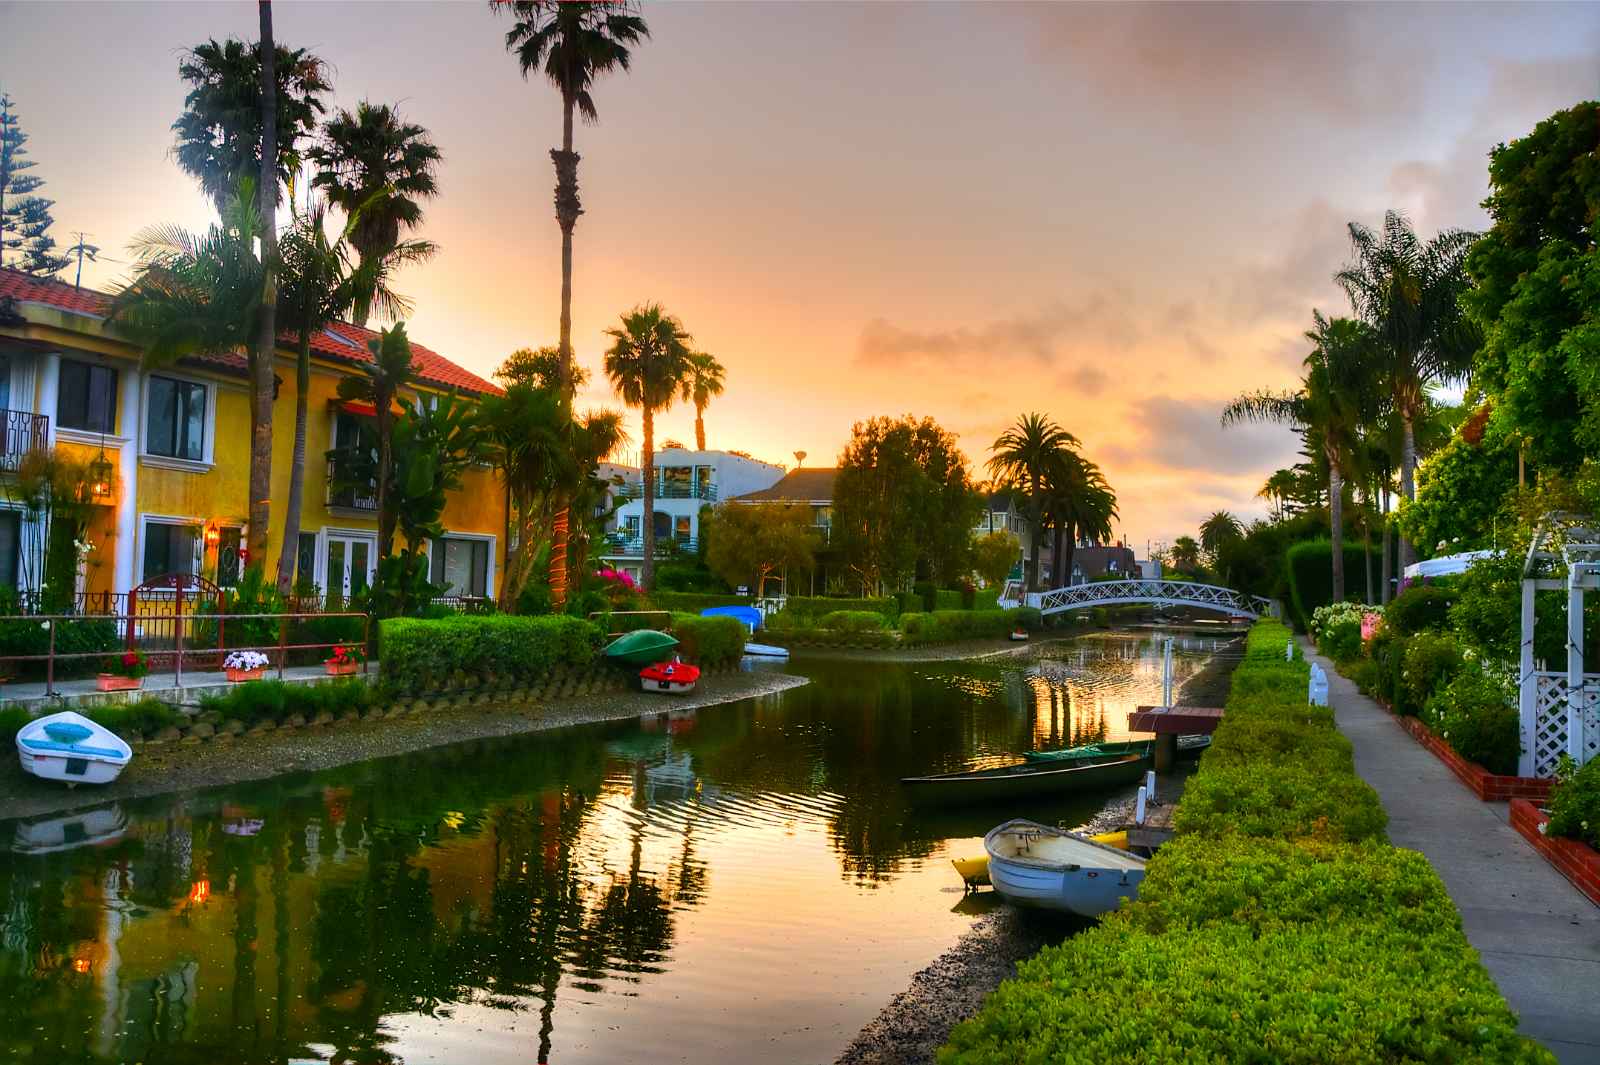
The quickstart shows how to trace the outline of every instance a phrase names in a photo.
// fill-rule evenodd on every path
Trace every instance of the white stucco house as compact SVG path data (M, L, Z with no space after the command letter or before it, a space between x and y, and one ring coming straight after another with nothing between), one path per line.
M655 493L653 522L659 558L674 552L694 553L700 534L700 510L724 500L769 488L783 478L785 471L781 466L725 451L666 448L655 455ZM616 497L622 501L616 512L614 529L608 534L601 558L618 569L638 576L642 565L644 520L642 480L636 478L616 487Z

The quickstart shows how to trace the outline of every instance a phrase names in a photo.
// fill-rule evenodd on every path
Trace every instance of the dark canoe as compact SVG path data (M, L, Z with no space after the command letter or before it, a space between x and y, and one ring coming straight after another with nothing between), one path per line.
M1138 753L1096 762L1060 766L1048 763L1025 763L993 769L927 776L902 778L908 797L917 805L977 804L1112 788L1138 781L1150 764L1150 758Z
M606 646L603 653L607 660L620 666L635 668L642 668L666 659L679 644L678 640L670 635L656 630L643 629L623 634Z
M1104 742L1056 750L1029 752L1023 756L1031 762L1059 764L1102 760L1127 754L1149 755L1152 751L1153 740L1129 740ZM1212 738L1208 735L1178 737L1178 755L1180 759L1197 759L1209 747Z

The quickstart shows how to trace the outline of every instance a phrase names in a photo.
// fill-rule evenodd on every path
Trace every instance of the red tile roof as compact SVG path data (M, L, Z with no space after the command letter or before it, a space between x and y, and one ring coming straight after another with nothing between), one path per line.
M13 299L20 303L37 303L67 312L103 318L108 314L111 298L108 294L89 289L80 289L56 280L38 279L11 268L0 268L0 299ZM498 393L502 389L413 340L411 345L417 378L424 383L435 387L455 388L474 393ZM351 363L371 361L367 341L380 335L375 331L344 322L337 322L312 337L312 352L322 358ZM244 356L230 353L206 356L201 360L232 369L241 369L247 364ZM292 349L297 341L293 333L280 333L279 344Z

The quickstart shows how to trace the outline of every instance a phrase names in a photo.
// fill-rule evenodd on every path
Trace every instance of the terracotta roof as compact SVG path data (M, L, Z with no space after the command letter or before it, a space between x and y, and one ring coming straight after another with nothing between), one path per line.
M833 497L834 483L838 470L834 468L802 468L789 472L772 487L734 497L738 502L808 502L831 501Z
M89 289L80 289L56 280L39 279L9 268L0 268L0 299L13 299L20 303L37 303L60 310L102 319L108 314L111 298L108 294ZM455 388L474 393L499 393L500 388L413 340L411 344L417 379L434 387ZM312 352L322 358L351 363L371 361L367 341L380 335L375 331L344 322L337 322L312 337ZM202 356L197 361L237 370L247 366L244 356L230 353ZM292 350L297 342L293 333L280 332L279 344Z

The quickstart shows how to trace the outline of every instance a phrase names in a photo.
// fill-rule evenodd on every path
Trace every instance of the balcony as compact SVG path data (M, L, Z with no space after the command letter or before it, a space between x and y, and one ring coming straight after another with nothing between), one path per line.
M606 534L603 558L642 558L644 554L643 538L639 536L632 536L622 533ZM670 535L657 537L655 545L655 557L659 559L695 553L697 549L697 541L694 537Z
M13 472L18 469L22 456L31 450L44 450L48 445L49 418L45 415L7 409L0 412L4 417L4 431L0 438L0 471Z
M369 478L364 483L358 483L358 458L347 454L332 454L327 459L326 505L331 508L373 513L377 512L376 481Z
M711 483L697 484L672 483L674 484L658 484L654 495L655 499L696 499L708 502L714 502L718 499L717 486ZM643 498L643 484L629 482L614 488L614 495L620 502Z

